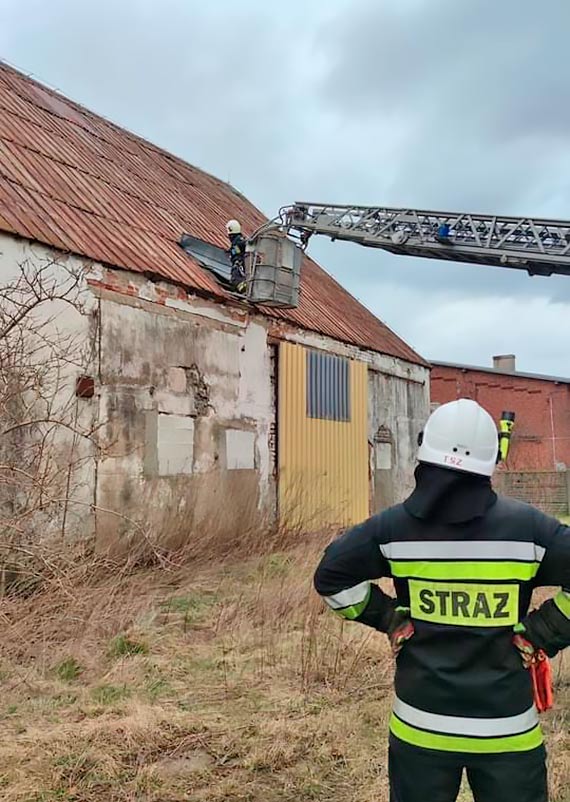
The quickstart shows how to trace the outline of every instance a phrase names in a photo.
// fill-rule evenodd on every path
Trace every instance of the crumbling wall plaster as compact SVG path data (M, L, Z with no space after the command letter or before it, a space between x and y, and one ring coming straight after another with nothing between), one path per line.
M371 500L372 512L377 512L393 504L401 502L413 488L413 471L416 463L417 437L429 415L429 383L412 382L369 369L369 427L368 432L371 457Z
M98 420L98 400L95 394L76 397L77 382L84 375L91 381L96 370L96 343L98 327L98 302L82 278L86 264L85 260L27 240L6 234L0 234L0 283L3 287L15 281L24 269L29 279L36 282L41 274L44 290L35 285L40 298L46 298L35 306L30 321L43 326L41 333L43 347L34 336L27 318L22 322L22 333L31 340L22 348L34 347L34 363L42 366L42 383L34 399L28 398L27 420L41 420L49 410L51 434L49 438L51 467L43 480L50 483L51 491L60 495L61 503L47 506L45 511L34 514L34 535L42 536L54 533L71 537L87 534L91 531L96 465L96 437L81 436L92 431ZM52 284L72 288L66 300L48 300L46 291ZM28 438L40 437L41 425L22 429L22 436ZM77 285L69 279L78 276ZM4 439L1 445L9 447Z
M251 320L247 326L234 325L231 316L212 318L188 309L152 306L143 300L101 294L101 384L109 420L107 445L116 452L101 462L99 476L100 507L120 510L122 517L99 514L98 531L102 543L113 543L127 530L130 519L159 533L163 541L200 536L200 529L224 531L229 538L237 534L237 527L258 527L269 522L275 511L275 492L267 438L274 416L266 328ZM183 453L191 431L192 442Z
M25 240L5 235L0 238L0 278L7 280L24 260L70 265L84 272L81 309L60 309L55 316L61 329L76 333L91 355L89 374L95 393L77 401L80 419L100 424L99 447L80 445L82 472L75 506L77 521L87 532L95 509L100 543L115 543L135 523L149 534L161 531L178 540L216 529L230 537L239 530L264 524L275 512L275 447L276 437L274 370L270 359L278 352L268 344L288 340L365 362L369 369L369 423L373 508L398 499L410 486L415 454L415 437L427 415L429 402L429 373L428 369L297 328L230 302L226 306L197 297L180 287L73 257ZM180 419L184 437L160 437L160 415ZM69 391L78 377L71 369L66 378ZM62 452L71 445L62 433ZM169 445L178 453L171 461ZM184 439L188 441L188 455L184 453Z

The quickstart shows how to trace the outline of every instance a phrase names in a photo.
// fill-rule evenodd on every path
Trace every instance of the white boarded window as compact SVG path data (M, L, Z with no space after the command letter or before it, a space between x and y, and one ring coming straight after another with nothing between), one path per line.
M157 447L158 455L158 471L160 476L167 476L191 474L193 469L194 435L194 420L187 416L183 416L164 414L159 414L158 419Z
M228 470L245 469L254 469L255 465L255 433L241 430L228 429L226 432L226 452L227 466Z
M389 470L392 466L392 444L387 442L378 442L375 447L376 470Z

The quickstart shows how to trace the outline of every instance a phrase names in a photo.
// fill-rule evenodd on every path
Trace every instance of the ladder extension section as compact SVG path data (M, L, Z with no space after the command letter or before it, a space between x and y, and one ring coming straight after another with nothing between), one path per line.
M507 217L463 213L360 206L337 206L303 202L298 202L281 210L281 223L289 230L298 231L305 235L313 233L328 236L334 240L345 240L403 255L522 269L533 275L570 274L570 221Z

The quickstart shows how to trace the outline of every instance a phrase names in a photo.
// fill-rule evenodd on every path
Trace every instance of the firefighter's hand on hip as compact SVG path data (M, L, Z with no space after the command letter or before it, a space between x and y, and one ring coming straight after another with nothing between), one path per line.
M536 650L532 642L528 639L525 627L521 623L515 627L515 633L513 637L513 644L517 649L521 657L522 662L525 668L529 669L535 660Z
M406 642L412 638L414 634L414 625L410 617L410 612L409 608L398 607L394 609L391 621L387 632L393 656L397 658Z

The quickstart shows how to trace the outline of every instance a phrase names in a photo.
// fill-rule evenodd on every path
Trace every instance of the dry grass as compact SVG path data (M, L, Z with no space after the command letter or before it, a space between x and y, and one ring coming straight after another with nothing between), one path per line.
M387 799L386 738L391 696L392 663L382 637L324 613L309 580L320 546L315 545L214 568L193 565L114 570L100 561L66 561L64 569L53 565L42 595L3 601L0 610L2 653L0 660L0 798L6 802L183 802L304 802L310 800L333 802L382 802ZM559 685L557 710L546 719L551 755L553 802L567 802L570 785L570 744L567 713L570 673L560 663L555 669Z

